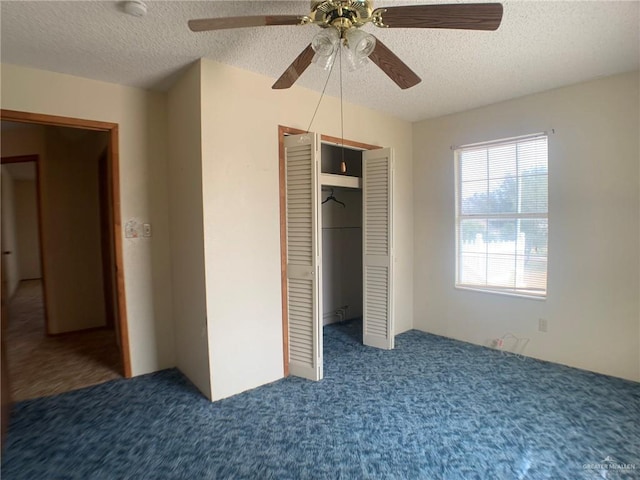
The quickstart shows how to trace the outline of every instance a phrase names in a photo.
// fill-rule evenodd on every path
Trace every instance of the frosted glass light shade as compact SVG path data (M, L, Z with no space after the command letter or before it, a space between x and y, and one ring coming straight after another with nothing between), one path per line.
M349 50L353 53L356 58L368 57L373 51L377 43L374 36L358 29L352 29L347 31L345 36Z
M316 54L323 57L327 57L331 55L336 51L339 44L340 35L337 29L331 27L323 30L314 37L312 41L312 47Z
M355 29L351 29L345 33L346 43L346 58L348 66L351 71L354 71L364 66L368 63L368 56L374 51L376 43L375 37L361 30Z
M313 56L312 63L324 70L330 69L336 57L337 49L334 52L327 56L322 56L317 53Z

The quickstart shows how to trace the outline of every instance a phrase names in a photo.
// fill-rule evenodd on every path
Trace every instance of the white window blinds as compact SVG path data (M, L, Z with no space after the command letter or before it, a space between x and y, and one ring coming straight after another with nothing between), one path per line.
M547 288L548 216L548 155L546 135L537 135L502 141L456 148L456 286L461 287L524 295L545 297Z

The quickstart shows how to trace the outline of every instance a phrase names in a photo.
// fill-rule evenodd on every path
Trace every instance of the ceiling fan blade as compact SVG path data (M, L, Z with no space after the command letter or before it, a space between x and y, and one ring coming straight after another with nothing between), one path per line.
M238 28L265 26L292 25L302 25L305 17L296 15L276 15L272 16L253 16L231 17L189 20L188 24L189 28L195 32L216 30Z
M369 55L369 59L373 62L402 89L407 89L421 82L421 79L401 60L376 37L376 45L374 51Z
M315 53L310 43L298 56L273 85L271 89L286 89L291 87L297 80L311 63Z
M373 16L379 15L384 25L377 25L392 28L438 28L484 30L496 30L501 22L504 7L499 3L486 3L466 4L415 5L380 8L373 11Z

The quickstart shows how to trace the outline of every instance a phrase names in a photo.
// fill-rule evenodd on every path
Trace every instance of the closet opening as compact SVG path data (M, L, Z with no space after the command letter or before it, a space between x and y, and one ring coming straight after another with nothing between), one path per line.
M338 323L349 324L345 331L358 343L362 344L363 289L362 234L362 150L325 143L321 144L321 193L322 269L322 319L323 331L325 326Z
M293 375L317 381L323 378L324 335L343 328L324 329L325 324L361 318L361 327L355 327L348 334L357 343L381 349L394 349L393 304L393 258L392 243L393 153L391 149L279 126L280 213L284 375Z

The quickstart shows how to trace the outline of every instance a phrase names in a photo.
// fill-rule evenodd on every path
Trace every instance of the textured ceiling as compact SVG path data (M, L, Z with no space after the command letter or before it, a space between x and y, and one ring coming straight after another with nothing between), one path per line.
M638 69L640 61L640 1L547 2L505 1L502 26L496 32L414 29L381 29L369 24L362 28L376 35L423 79L422 83L403 92L372 63L357 72L343 72L345 100L370 107L412 121L443 115L594 78ZM275 80L320 30L315 26L282 26L193 33L187 29L187 19L262 14L308 14L309 1L197 1L147 1L148 15L140 19L123 14L121 2L88 1L3 1L1 5L1 59L3 63L22 65L133 86L162 90L167 88L182 69L201 56L269 76ZM327 73L311 65L296 84L318 91L322 90ZM374 6L454 2L378 0ZM327 95L339 96L337 68L328 84Z

